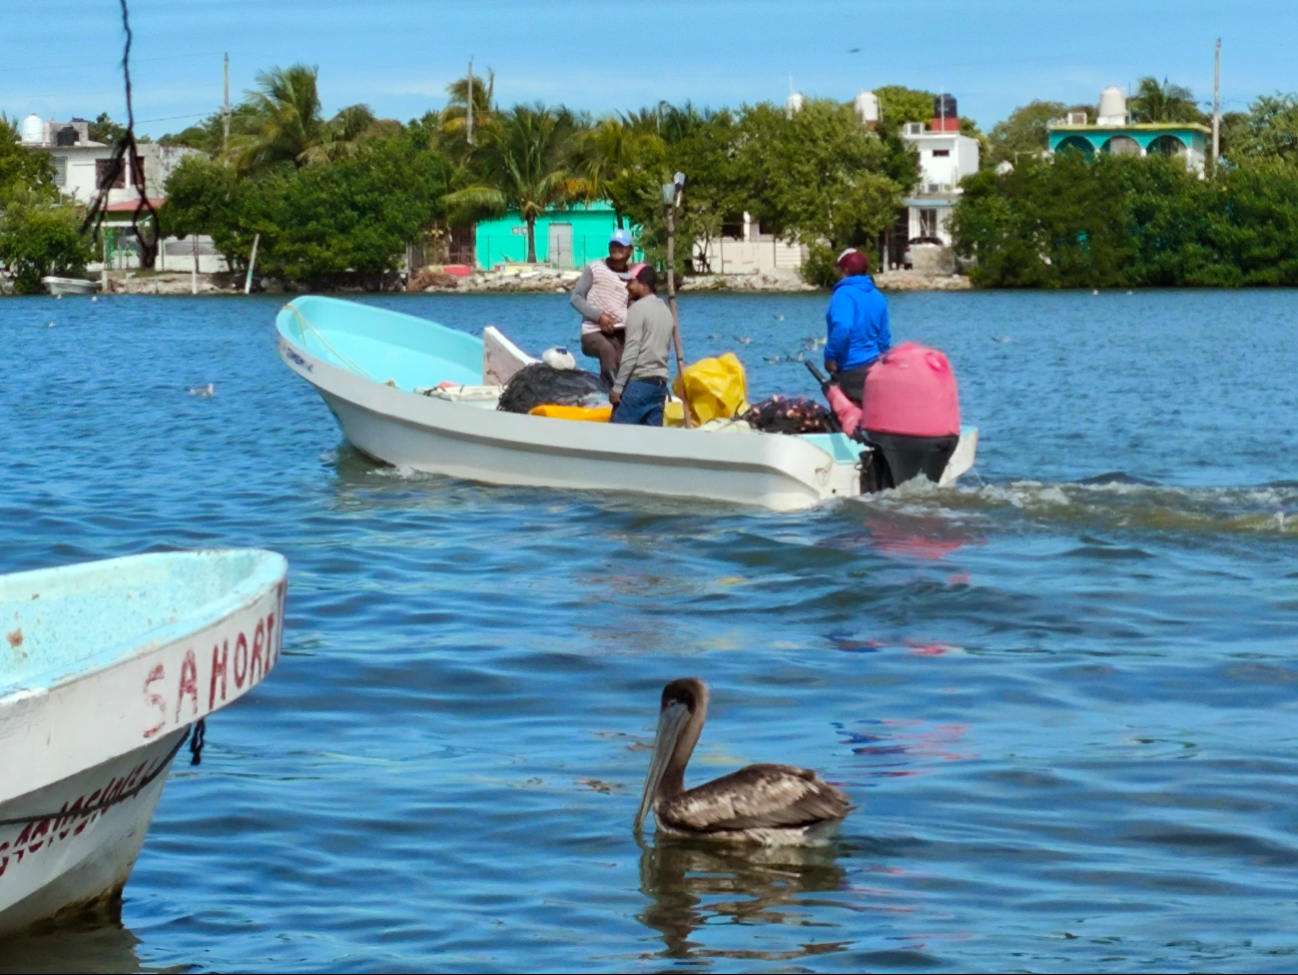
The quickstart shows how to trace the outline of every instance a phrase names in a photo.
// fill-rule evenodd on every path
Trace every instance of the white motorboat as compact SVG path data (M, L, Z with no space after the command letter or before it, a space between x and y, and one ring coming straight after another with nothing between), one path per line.
M862 492L862 445L842 434L786 435L754 432L744 424L731 425L726 433L705 429L612 425L498 411L489 387L504 382L530 359L492 327L481 338L422 319L364 304L307 295L286 304L277 317L280 355L288 366L320 392L351 444L371 457L394 466L491 483L575 489L633 491L753 504L780 510L802 509L828 499L856 496ZM977 428L965 428L939 479L947 485L972 466L977 444Z
M280 654L287 566L282 556L262 550L152 554L0 576L0 618L6 638L0 649L0 936L110 908L119 898L139 853L173 759L201 720L250 691L275 666Z
M94 295L100 290L100 283L89 279L73 278L54 276L45 276L41 280L51 295L56 297Z

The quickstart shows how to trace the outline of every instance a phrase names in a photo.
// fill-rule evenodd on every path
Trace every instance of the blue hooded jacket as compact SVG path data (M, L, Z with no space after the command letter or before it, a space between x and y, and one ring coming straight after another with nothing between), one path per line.
M891 343L887 300L876 288L871 277L867 275L853 275L842 279L835 284L827 315L828 333L824 356L826 364L833 362L842 371L851 370L870 363L889 350Z

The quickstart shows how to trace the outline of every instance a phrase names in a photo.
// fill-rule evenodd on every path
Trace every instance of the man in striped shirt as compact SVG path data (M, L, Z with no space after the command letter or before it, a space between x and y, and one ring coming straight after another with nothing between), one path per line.
M631 233L619 227L611 234L608 258L592 262L584 268L571 293L570 303L582 316L581 348L584 354L600 361L600 375L611 389L620 365L625 342L625 328L628 305L627 268L633 250Z

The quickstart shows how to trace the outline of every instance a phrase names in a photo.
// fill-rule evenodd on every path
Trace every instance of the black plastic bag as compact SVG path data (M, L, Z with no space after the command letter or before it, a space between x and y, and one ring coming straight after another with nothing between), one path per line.
M536 406L547 404L570 406L593 406L607 399L608 389L601 378L596 374L577 369L564 370L556 369L544 363L535 363L525 366L513 375L505 385L497 407L499 411L527 414Z
M837 419L826 407L817 402L801 397L788 398L777 395L755 405L742 417L754 428L766 432L792 434L837 432L840 428Z

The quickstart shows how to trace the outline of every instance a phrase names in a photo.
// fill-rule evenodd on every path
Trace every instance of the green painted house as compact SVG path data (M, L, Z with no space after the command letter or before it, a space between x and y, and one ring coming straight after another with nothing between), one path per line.
M537 218L535 225L536 261L558 267L579 268L593 260L606 256L610 236L617 225L615 210L608 202L600 201L550 211ZM490 269L502 264L525 262L527 253L527 226L515 210L499 218L481 221L475 226L475 258L478 269ZM634 235L639 229L631 227ZM641 256L637 247L636 258Z

